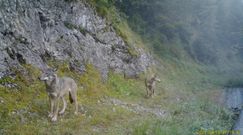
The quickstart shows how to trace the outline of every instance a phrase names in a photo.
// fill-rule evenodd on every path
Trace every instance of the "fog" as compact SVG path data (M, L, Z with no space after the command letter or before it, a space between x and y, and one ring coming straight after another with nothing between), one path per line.
M207 65L219 67L221 71L240 69L243 62L243 22L243 0L141 0L136 0L132 1L124 0L121 2L117 2L117 6L126 14L130 24L135 31L139 33L149 42L156 53L162 57L172 56L177 59L182 59L183 51L185 51L187 55L198 63L201 63Z

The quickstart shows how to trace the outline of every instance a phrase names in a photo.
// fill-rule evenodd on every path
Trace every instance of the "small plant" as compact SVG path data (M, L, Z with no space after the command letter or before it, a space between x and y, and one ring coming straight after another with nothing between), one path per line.
M84 35L85 35L89 32L87 30L82 27L79 27L79 31Z
M0 79L0 84L8 83L12 83L14 81L13 78L7 76Z
M77 29L78 27L77 26L73 24L68 22L64 22L65 27L67 27L69 29L74 30L72 29Z

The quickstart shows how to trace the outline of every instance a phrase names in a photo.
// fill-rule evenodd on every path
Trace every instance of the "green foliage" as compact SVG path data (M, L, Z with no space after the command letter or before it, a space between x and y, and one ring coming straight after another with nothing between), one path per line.
M183 1L177 0L124 0L120 1L116 1L115 5L127 18L129 26L142 37L143 40L150 49L162 59L176 59L180 60L191 59L199 63L210 65L216 65L225 68L229 67L237 69L237 66L233 67L230 65L234 65L241 63L242 57L241 58L242 51L239 50L239 55L232 54L232 45L239 45L242 41L241 34L243 33L238 31L242 24L236 23L233 18L237 16L238 20L243 20L242 14L239 14L242 8L240 8L243 4L240 0L237 0L228 2L224 1L200 0L196 1L192 0L187 0ZM226 8L225 5L229 5ZM228 57L229 54L231 58Z
M85 116L81 114L77 116L72 115L73 108L71 104L68 104L67 113L63 116L59 116L59 120L58 123L51 123L47 117L48 109L48 98L45 89L45 84L37 79L40 75L40 71L30 65L23 65L27 71L27 75L24 75L16 69L17 78L14 80L6 80L18 84L19 88L17 89L12 89L0 87L0 100L4 102L0 104L0 134L18 134L22 135L29 134L79 134L91 133L93 132L92 127L102 128L109 127L111 131L114 123L119 123L124 126L127 123L121 122L134 115L133 113L118 106L114 107L109 105L98 103L103 97L112 96L117 97L121 95L125 97L127 90L131 90L135 87L131 80L126 80L121 76L110 73L110 82L104 83L100 75L99 71L89 64L86 65L86 72L81 75L74 72L70 71L68 64L65 62L56 62L50 61L49 63L51 67L58 67L58 76L68 76L74 78L77 83L79 88L78 95L79 104L84 108L81 111ZM122 84L114 81L119 80ZM118 86L120 87L114 87L114 85Z
M132 31L128 25L124 16L121 12L117 11L116 7L114 6L115 2L114 0L90 0L89 3L95 7L99 15L107 19L107 22L111 23L115 30L118 35L123 39L125 43L128 47L128 51L131 55L135 57L138 56L138 52L135 50L135 46L139 46L142 47L144 46L142 41L138 35Z
M112 8L115 1L113 0L91 0L87 1L90 2L96 9L99 14L100 15L104 17L107 17L108 16L110 11L111 11L111 7Z
M9 77L4 77L0 79L0 84L9 83L13 82L13 78Z
M185 102L177 106L174 106L176 110L173 110L172 115L162 120L155 119L151 119L143 121L136 125L133 131L133 135L145 135L149 134L158 135L193 135L197 132L201 130L221 130L230 129L232 125L231 123L233 122L232 118L233 114L227 110L221 107L215 106L211 104L206 101L200 102L196 101L194 102Z
M68 22L64 22L65 27L67 27L67 28L72 30L75 29L79 30L83 35L87 35L85 34L88 33L88 31L81 26L77 26L73 24Z
M68 27L66 28L73 30L71 29L76 29L77 27L77 26L73 24L68 22L64 22L65 27Z
M112 95L110 96L114 96L118 98L135 99L140 97L144 97L144 93L143 88L144 90L143 82L137 80L131 79L124 79L124 77L123 75L115 74L111 72L110 71L109 76L107 83L109 89L112 90L110 94Z
M43 82L40 82L37 78L40 74L39 70L29 65L22 65L28 70L27 75L24 76L17 72L18 76L16 80L10 80L21 86L20 89L11 89L0 87L0 99L5 102L0 104L0 133L7 134L59 134L81 134L96 133L95 130L99 133L110 134L127 134L128 132L134 134L153 134L157 135L164 134L183 134L188 135L202 128L209 129L226 129L232 124L231 113L209 101L210 91L203 92L198 95L190 95L191 91L195 91L197 86L197 92L211 86L200 85L202 80L207 80L204 75L204 71L194 68L197 66L186 67L188 64L178 66L166 63L167 72L159 70L159 74L162 78L156 90L156 97L151 99L146 99L145 94L144 79L126 79L121 75L110 72L108 79L105 83L101 77L99 71L89 64L86 65L86 72L81 75L69 70L67 62L56 62L50 61L49 66L54 67L58 67L58 76L68 76L74 78L79 87L78 96L79 104L83 108L79 111L86 115L72 116L73 107L71 104L68 104L67 112L64 116L60 116L57 123L51 123L47 117L48 107L48 99ZM116 98L128 103L138 103L145 107L152 108L158 105L169 113L166 117L159 121L156 117L144 114L138 115L126 108L119 106L115 106L103 103L108 98ZM179 103L174 96L182 98ZM190 86L185 84L190 81ZM208 93L208 95L202 96L202 94ZM184 78L182 81L180 77Z
M84 35L86 35L87 31L87 30L82 27L79 27L79 31Z
M107 81L103 81L99 72L94 66L87 64L85 73L81 75L70 70L67 62L48 61L48 65L52 67L58 67L58 75L72 77L77 83L79 88L78 93L80 110L83 114L76 116L72 115L73 108L69 103L65 116L60 116L57 123L51 123L47 117L48 109L48 102L44 84L36 78L40 75L40 71L30 65L22 64L27 71L24 75L16 69L14 69L17 75L17 79L5 78L1 79L0 82L12 82L21 86L17 89L13 89L5 88L0 86L0 101L3 100L0 104L0 134L45 134L49 135L56 134L131 134L138 135L143 134L166 135L188 135L193 134L201 129L229 129L232 125L232 113L217 104L213 99L217 99L213 92L228 81L231 86L238 86L242 83L238 80L232 79L228 76L224 77L220 76L217 68L196 64L190 57L190 53L194 56L191 46L184 46L190 43L191 33L192 29L188 28L185 22L187 19L184 13L190 11L186 5L197 4L190 1L178 1L162 0L159 4L157 0L135 0L131 1L127 0L120 1L108 0L92 0L88 1L96 8L98 13L107 19L115 29L118 35L122 37L127 45L129 53L136 57L138 54L133 46L140 46L151 45L151 49L161 58L156 66L161 82L157 85L155 97L150 99L145 98L144 78L134 79L124 79L123 75L110 72ZM128 106L134 103L149 108L159 108L165 110L167 114L164 118L159 119L155 116L144 114L143 113L137 114L127 108L118 105L106 104L108 98L120 99L125 102ZM63 24L70 29L77 29L85 35L87 30L66 22ZM118 12L115 6L119 8L123 13ZM155 12L162 13L158 15L154 15ZM67 0L67 2L73 2L73 0ZM223 91L217 90L217 94ZM178 10L168 10L174 8ZM197 8L202 9L203 6ZM177 20L185 20L182 22ZM203 54L208 58L207 54Z

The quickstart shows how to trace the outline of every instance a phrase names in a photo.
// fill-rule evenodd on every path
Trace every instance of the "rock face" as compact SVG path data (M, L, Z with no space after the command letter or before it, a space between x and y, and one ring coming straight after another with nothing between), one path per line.
M133 47L138 55L133 55L129 52L129 48L125 43L121 37L119 37L111 26L107 24L106 20L98 16L92 8L83 2L79 2L63 0L0 0L0 70L1 74L6 71L12 66L21 66L21 64L31 64L41 69L44 69L48 67L46 63L47 59L52 59L64 61L68 61L70 63L70 67L78 71L83 72L85 68L84 64L88 63L93 64L101 73L103 77L106 77L109 70L112 70L116 72L124 73L128 76L134 76L146 70L152 63L152 58L141 49Z

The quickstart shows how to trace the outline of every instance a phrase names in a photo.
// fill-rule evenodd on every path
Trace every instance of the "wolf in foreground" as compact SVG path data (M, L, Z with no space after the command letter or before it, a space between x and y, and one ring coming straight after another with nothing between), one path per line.
M154 94L156 82L160 82L160 80L157 76L156 74L153 74L151 78L146 78L145 80L145 84L147 95L148 97L152 97Z
M50 69L44 72L43 72L39 79L45 82L46 88L46 92L48 93L50 104L50 112L48 116L49 117L50 117L52 122L57 121L57 119L59 108L59 100L62 99L63 103L63 107L59 114L64 114L65 110L67 106L67 103L64 96L67 94L69 94L69 98L71 103L75 102L74 103L75 107L75 114L78 114L77 92L77 85L73 79L68 77L65 77L59 78L55 72L57 70L50 70Z

